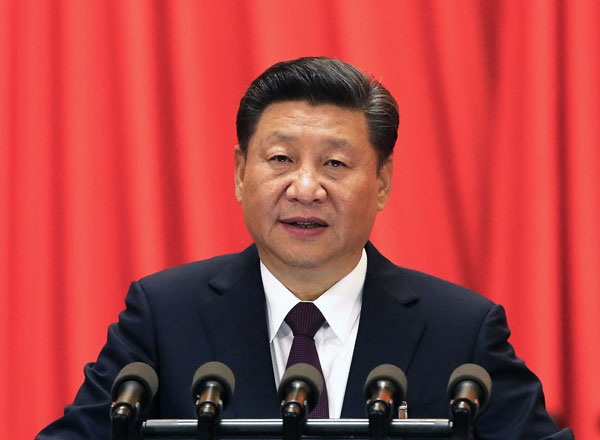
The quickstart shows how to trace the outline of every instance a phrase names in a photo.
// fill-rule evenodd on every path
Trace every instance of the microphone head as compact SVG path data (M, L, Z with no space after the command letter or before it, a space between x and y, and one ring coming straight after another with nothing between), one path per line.
M154 369L147 364L142 362L134 362L124 366L115 379L111 389L111 395L113 402L118 398L120 385L129 380L138 382L143 385L144 391L140 405L143 407L152 401L158 388L158 377Z
M383 380L391 382L395 386L395 391L393 397L394 401L399 404L404 398L407 388L407 379L405 373L397 366L390 364L383 364L374 368L367 377L363 390L363 395L365 400L371 399L372 389L376 385L378 381Z
M319 400L323 390L324 384L324 380L321 373L312 365L305 363L298 363L289 367L285 372L278 388L278 397L280 401L286 400L287 389L294 381L301 381L307 383L310 389L307 398L308 413L315 407Z
M455 388L460 382L467 381L472 381L479 385L482 394L479 397L479 410L482 410L486 405L491 394L492 384L491 378L487 371L482 367L476 364L466 363L456 368L450 376L448 387L447 389L450 401L454 398L456 392Z
M191 389L191 395L194 402L197 400L200 390L204 383L211 381L217 381L224 387L220 397L223 403L223 410L225 410L231 400L235 387L235 378L233 373L229 367L221 362L212 361L204 364L197 369L193 377Z

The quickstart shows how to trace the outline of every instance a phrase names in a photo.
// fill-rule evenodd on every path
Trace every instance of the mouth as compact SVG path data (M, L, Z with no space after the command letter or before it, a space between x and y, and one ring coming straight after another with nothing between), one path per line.
M319 218L313 217L294 217L290 218L279 219L281 223L302 229L309 229L324 228L328 227L327 222Z

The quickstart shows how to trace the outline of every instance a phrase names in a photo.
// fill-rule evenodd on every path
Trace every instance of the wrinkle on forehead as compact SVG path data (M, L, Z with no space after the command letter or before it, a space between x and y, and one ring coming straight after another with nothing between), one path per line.
M257 132L262 132L266 135L261 139L256 139L260 144L281 143L293 143L301 141L302 136L308 134L320 136L323 143L334 147L343 147L358 142L366 142L370 144L366 119L364 115L360 110L348 109L330 104L324 104L315 106L302 102L284 102L272 104L264 111L258 122Z
M275 142L286 143L295 143L301 141L301 137L296 135L282 132L280 130L276 130L268 135L264 140L265 143ZM349 146L349 142L345 137L328 136L322 140L322 142L331 146L334 147L344 148Z

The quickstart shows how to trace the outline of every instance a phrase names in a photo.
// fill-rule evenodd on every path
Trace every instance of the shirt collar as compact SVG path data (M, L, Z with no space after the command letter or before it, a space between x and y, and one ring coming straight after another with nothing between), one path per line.
M367 255L363 248L361 258L353 270L319 297L314 302L324 316L327 323L342 342L349 336L353 324L360 313L363 287L366 276L367 264ZM266 298L269 335L269 341L272 342L289 312L300 300L279 281L267 268L261 261L260 266L262 280Z

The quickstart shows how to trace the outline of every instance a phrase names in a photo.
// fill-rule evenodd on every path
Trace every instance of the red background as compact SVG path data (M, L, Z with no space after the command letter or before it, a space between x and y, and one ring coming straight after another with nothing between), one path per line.
M549 411L573 428L579 440L597 438L600 412L600 226L600 2L594 1L223 1L0 1L0 438L28 438L60 414L82 381L82 364L95 358L105 339L107 324L116 320L130 281L169 266L238 250L250 243L233 191L234 120L238 102L252 79L275 61L309 55L326 55L347 60L381 80L398 99L401 121L391 202L377 221L371 240L395 262L463 284L506 306L517 352L543 380Z

